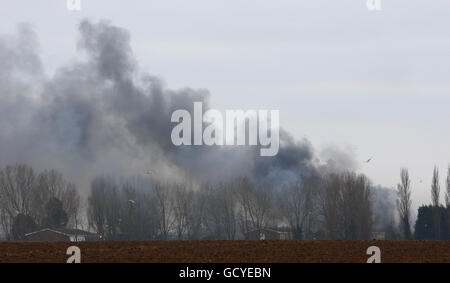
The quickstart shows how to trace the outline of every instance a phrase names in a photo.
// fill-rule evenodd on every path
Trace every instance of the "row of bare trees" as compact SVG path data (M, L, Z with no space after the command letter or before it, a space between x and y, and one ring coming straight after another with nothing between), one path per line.
M52 208L60 204L65 214L63 223L60 223L61 226L76 226L80 219L80 198L76 186L64 180L62 174L54 170L37 173L30 167L26 165L13 165L0 169L0 228L4 238L11 240L20 238L24 233L33 231L33 229L50 225L53 225L56 211Z
M144 186L132 186L129 181L121 184L105 177L96 178L92 183L90 195L88 199L88 221L91 228L110 240L175 239L222 239L226 240L243 239L248 231L263 228L273 228L291 231L296 239L308 238L339 239L368 239L373 226L372 203L371 197L372 189L370 182L365 176L349 173L320 175L304 177L302 182L278 188L268 184L254 184L247 178L242 178L225 183L208 184L195 188L180 184L162 183L149 183Z
M352 172L338 173L314 174L302 177L300 181L285 186L276 186L266 183L258 184L245 177L223 183L201 185L196 187L189 184L154 182L149 179L129 179L121 180L111 177L97 177L92 181L85 211L81 211L80 197L75 186L63 178L62 174L54 170L37 173L28 165L13 165L0 169L0 227L3 237L10 240L19 239L26 233L45 227L78 227L82 224L110 240L189 239L221 239L225 240L244 239L246 234L254 229L269 228L290 231L295 239L368 239L374 227L373 198L374 189L367 177Z
M446 188L444 197L445 201L444 207L440 202L440 181L438 168L435 165L433 172L431 184L431 207L423 206L419 209L419 218L424 217L423 219L417 219L416 226L416 230L420 229L420 234L427 233L422 231L428 227L433 227L432 235L436 235L449 234L448 236L435 236L436 239L450 237L450 232L450 231L442 231L450 228L450 165L447 170L447 176L445 182ZM411 228L411 181L409 175L408 169L402 167L400 174L400 182L397 187L397 208L400 219L400 230L404 239L412 239L413 235ZM432 217L428 220L425 220L425 214L427 209L430 209ZM446 212L446 221L442 221L442 211ZM417 227L418 223L426 227Z
M364 239L369 239L373 224L371 196L371 185L369 180L363 175L357 175L353 173L347 173L343 174L331 174L325 181L325 185L321 191L322 195L322 208L326 231L328 232L327 238L334 239L349 239L353 240Z

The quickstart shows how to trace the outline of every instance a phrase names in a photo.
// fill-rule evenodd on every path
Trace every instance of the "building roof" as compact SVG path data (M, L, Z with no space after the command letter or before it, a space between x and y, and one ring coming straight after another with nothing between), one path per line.
M53 232L67 236L83 235L84 236L93 235L97 235L97 234L86 231L84 231L79 229L75 229L57 228L46 228L44 229L28 233L24 235L25 237L31 235L46 231L50 231Z
M247 232L246 233L246 234L258 231L268 231L281 234L288 233L290 232L284 231L280 231L268 228L261 228L259 229L254 229Z

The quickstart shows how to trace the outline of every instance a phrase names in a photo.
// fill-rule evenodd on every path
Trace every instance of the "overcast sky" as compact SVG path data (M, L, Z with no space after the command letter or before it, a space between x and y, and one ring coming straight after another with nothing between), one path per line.
M398 182L400 168L405 166L411 171L414 205L430 202L430 185L433 166L438 165L441 171L442 201L443 197L445 173L450 157L450 0L382 0L382 12L367 11L366 0L276 0L162 0L156 1L82 0L82 12L67 11L65 0L0 0L0 34L15 33L17 23L27 22L33 25L40 39L41 56L47 73L50 77L56 68L77 58L77 25L81 19L108 19L113 24L127 29L131 35L132 45L141 69L163 78L169 88L207 88L211 94L212 107L218 109L280 109L280 124L299 139L306 136L318 151L330 144L336 145L353 152L359 162L359 170L369 176L375 183L394 188ZM374 158L369 164L362 163L368 158Z

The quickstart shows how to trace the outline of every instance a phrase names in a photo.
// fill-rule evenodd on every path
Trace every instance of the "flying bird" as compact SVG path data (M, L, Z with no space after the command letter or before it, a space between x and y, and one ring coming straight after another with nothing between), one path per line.
M146 174L151 175L154 173L151 171L147 171Z
M369 163L372 159L373 158L370 158L366 160L365 163Z
M133 200L128 200L129 203L133 204L137 203Z

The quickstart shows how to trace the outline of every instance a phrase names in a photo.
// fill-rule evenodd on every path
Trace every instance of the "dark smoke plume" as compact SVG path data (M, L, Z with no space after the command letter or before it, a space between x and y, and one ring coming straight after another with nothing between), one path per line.
M55 168L59 170L85 191L93 177L100 174L122 175L140 175L149 170L154 171L154 178L178 180L189 179L195 182L210 181L220 181L241 176L248 176L258 182L282 183L295 181L320 167L311 145L307 140L295 141L286 131L280 131L280 151L275 157L260 157L256 147L230 147L186 146L174 147L169 136L174 125L170 121L171 113L177 109L185 109L193 113L193 101L202 101L205 109L209 107L209 94L207 90L189 88L174 90L167 88L161 80L139 70L130 46L130 35L126 30L116 27L105 21L98 22L82 21L79 26L80 37L78 45L84 60L59 68L53 78L47 78L39 57L37 38L29 26L21 25L17 36L0 37L0 135L1 165L22 162L27 163L38 169Z

